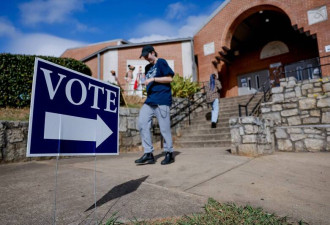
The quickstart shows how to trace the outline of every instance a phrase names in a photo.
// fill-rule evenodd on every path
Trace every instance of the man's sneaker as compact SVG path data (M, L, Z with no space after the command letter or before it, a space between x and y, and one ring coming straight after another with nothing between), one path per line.
M142 157L136 160L135 159L135 163L140 164L154 164L155 162L155 161L154 157L152 153L145 153Z
M216 128L216 123L214 122L211 123L211 128Z
M166 152L165 155L165 159L161 161L161 165L165 165L173 163L174 161L173 153L171 152Z

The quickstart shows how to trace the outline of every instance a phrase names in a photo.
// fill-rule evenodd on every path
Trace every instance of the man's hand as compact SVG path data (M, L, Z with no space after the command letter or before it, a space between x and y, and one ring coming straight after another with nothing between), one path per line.
M152 82L163 83L171 83L173 79L172 80L172 76L168 75L170 76L157 77L153 77L146 80L145 84L147 85Z
M147 85L155 80L154 79L153 77L151 78L150 78L145 81L145 85Z

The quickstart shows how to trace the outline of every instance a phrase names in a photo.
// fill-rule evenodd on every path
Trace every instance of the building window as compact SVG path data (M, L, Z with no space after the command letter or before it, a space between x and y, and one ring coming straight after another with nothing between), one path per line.
M314 78L313 75L313 68L312 64L308 64L307 67L307 71L309 79L313 79Z
M297 80L303 80L303 68L299 66L297 67L296 68L296 76Z
M267 43L262 49L260 55L260 59L263 59L271 57L278 55L284 54L289 52L289 48L288 47L284 42L280 41L274 41Z
M260 82L259 75L256 75L256 85L258 91L260 88Z

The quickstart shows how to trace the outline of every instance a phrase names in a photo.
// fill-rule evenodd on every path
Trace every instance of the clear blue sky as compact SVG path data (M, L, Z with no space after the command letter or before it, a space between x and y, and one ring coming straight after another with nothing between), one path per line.
M184 37L191 37L194 33L221 4L224 0L178 0L176 1L170 0L70 0L2 0L0 10L0 53L36 54L41 55L59 56L68 48L72 48L89 44L116 39L124 39L135 43L139 42L170 39Z

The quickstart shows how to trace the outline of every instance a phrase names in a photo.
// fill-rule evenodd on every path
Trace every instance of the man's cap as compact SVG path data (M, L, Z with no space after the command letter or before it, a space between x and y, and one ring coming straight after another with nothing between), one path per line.
M140 56L140 58L143 57L147 56L150 52L155 51L153 47L154 46L148 45L147 45L143 47L142 52Z

